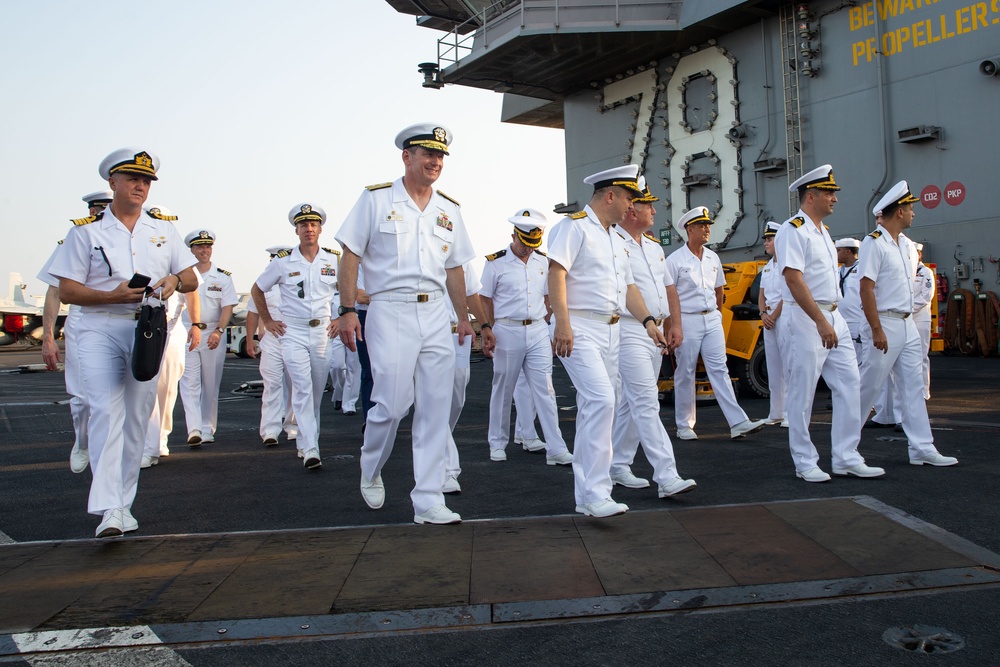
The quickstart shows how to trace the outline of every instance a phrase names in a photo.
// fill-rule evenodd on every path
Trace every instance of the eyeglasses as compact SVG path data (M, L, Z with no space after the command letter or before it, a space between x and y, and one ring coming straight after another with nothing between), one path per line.
M298 288L299 288L298 292L298 296L299 298L303 298L305 297L304 286L304 281L301 281L297 283Z

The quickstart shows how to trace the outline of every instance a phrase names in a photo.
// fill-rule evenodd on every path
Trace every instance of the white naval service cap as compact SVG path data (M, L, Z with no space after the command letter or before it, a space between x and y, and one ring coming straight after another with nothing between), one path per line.
M132 173L147 176L154 180L158 180L156 174L160 166L160 161L157 156L143 149L134 147L127 147L116 150L103 159L99 166L99 173L102 179L107 180L115 173Z
M419 146L431 150L440 151L449 156L448 148L453 139L453 135L447 128L435 123L424 122L412 125L399 132L395 138L395 146L401 150L412 147Z
M185 244L192 248L195 245L213 245L216 238L215 232L205 229L189 232L185 237Z
M178 220L178 216L174 215L167 207L150 205L143 208L144 213L150 217L158 220L169 221L174 221Z
M300 222L307 222L312 221L319 222L322 227L325 224L327 217L325 210L318 206L307 202L302 202L292 207L288 214L288 218L293 227Z
M789 187L789 192L794 192L811 188L836 191L841 189L835 182L831 164L826 164L812 170L793 182Z
M860 242L858 239L847 237L849 238L845 238L839 239L834 244L836 249L847 248L854 249L856 250L860 248Z
M642 192L641 196L633 198L633 202L644 203L651 203L659 200L658 197L653 196L647 185L645 177L640 175L637 180L638 189Z
M516 234L519 240L525 245L531 248L537 248L541 246L543 233L547 220L541 212L531 208L524 208L518 210L514 215L508 218L508 221L514 225Z
M763 235L764 238L770 238L775 236L781 225L782 224L775 221L769 221L765 223Z
M108 205L113 199L113 191L109 190L102 190L85 195L81 200L91 206L99 205Z
M643 193L638 184L638 178L639 166L634 164L631 164L604 170L591 175L583 179L584 183L590 185L594 186L595 191L605 187L618 186L626 189L638 196L643 196Z
M920 200L917 197L913 196L909 189L906 181L902 180L895 184L879 201L872 210L873 215L877 216L881 215L885 215L885 211L906 204L914 203Z
M702 223L714 224L714 220L710 217L708 208L704 206L697 206L685 213L678 221L678 225L685 229L689 224Z
M291 246L284 244L280 244L278 245L272 245L265 249L266 252L273 257L282 251L291 250Z

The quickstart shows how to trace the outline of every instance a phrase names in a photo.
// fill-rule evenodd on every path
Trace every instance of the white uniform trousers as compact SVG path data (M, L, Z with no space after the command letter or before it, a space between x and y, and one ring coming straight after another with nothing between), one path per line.
M446 468L446 476L458 477L461 472L459 452L453 434L465 404L466 398L466 389L470 379L471 339L467 336L463 345L459 345L457 334L452 334L455 358L455 366L450 408Z
M529 439L537 438L533 424L536 409L545 441L547 456L554 456L568 450L558 423L558 411L552 379L552 350L547 326L542 319L527 326L497 322L493 329L498 343L494 355L488 438L490 449L504 449L507 445L510 433L510 406L517 387L523 382L525 394L517 405L518 421L524 420L523 431L529 431ZM526 433L519 432L523 439Z
M262 439L272 436L277 437L283 427L289 436L295 429L294 413L291 401L291 382L287 375L281 351L281 342L272 334L266 333L259 342L260 354L259 370L263 383L260 426L259 433Z
M346 361L346 376L342 400L342 409L344 413L351 413L357 411L357 405L360 397L361 365L360 359L357 351L352 352L345 347Z
M877 391L885 385L891 370L896 380L895 385L901 396L901 422L908 441L910 459L937 453L934 445L920 375L922 371L921 338L911 317L904 320L881 315L880 322L888 342L888 353L883 353L872 345L871 330L867 323L862 326L862 337L865 357L861 367L860 419L866 419Z
M304 323L291 323L286 316L283 320L286 326L285 333L280 337L281 353L287 375L290 379L291 401L298 428L297 449L303 452L319 448L318 441L320 425L320 409L331 362L332 346L327 330L328 318L321 318L319 326L311 327Z
M415 486L410 494L415 513L423 513L436 505L445 503L442 489L445 479L449 417L453 382L441 381L454 375L455 353L444 299L440 298L427 302L374 301L369 305L365 328L373 375L372 407L369 411L361 455L361 471L366 479L372 480L379 476L392 451L399 423L416 400L412 423L412 451Z
M785 403L786 387L784 377L784 361L781 346L780 328L784 325L784 318L780 316L772 329L762 329L765 348L765 358L770 398L769 420L780 420L785 418Z
M86 387L90 411L88 430L90 464L93 476L88 503L88 513L101 516L106 510L132 506L136 493L144 442L157 386L156 378L147 382L139 382L132 376L130 365L136 322L134 318L97 313L84 313L77 334L81 378Z
M929 355L932 330L931 323L931 315L929 310L924 310L919 313L914 314L912 318L916 327L921 340L922 360L923 396L925 400L930 400L930 368Z
M200 343L194 351L186 352L185 367L180 384L180 392L185 414L187 432L200 431L203 436L215 435L217 425L219 392L226 352L224 338L215 350L210 350L207 346L208 335L203 331Z
M89 415L89 408L86 397L85 386L81 378L79 357L76 338L78 334L79 322L82 315L78 309L74 308L65 319L63 328L64 344L64 379L66 387L66 391L70 396L70 406L75 435L74 448L84 450L88 448L88 440L87 435Z
M896 373L891 368L886 381L879 389L874 400L874 406L875 413L872 417L872 422L888 425L901 424L902 420L901 399L898 387L896 385Z
M706 314L682 314L683 343L675 350L676 368L674 374L675 423L678 429L693 429L696 422L695 375L698 358L700 354L717 402L730 427L747 420L747 415L737 403L727 365L725 337L721 313L716 310Z
M331 394L331 402L335 403L342 400L346 383L347 362L346 357L347 348L339 337L331 339L331 359L330 370Z
M610 498L613 484L610 477L612 458L611 441L616 399L615 393L618 380L619 340L619 326L572 316L570 316L574 339L571 356L560 358L577 392L577 420L572 463L575 482L575 500L577 505L593 503ZM555 318L551 327L554 334Z
M784 302L782 319L788 318L780 333L782 350L786 361L785 370L786 393L785 412L788 423L789 446L796 471L804 472L818 466L819 455L809 436L809 425L817 382L821 375L832 392L833 413L831 431L832 464L838 468L851 467L865 462L857 450L860 439L861 425L857 408L860 397L860 381L857 363L847 324L838 312L822 312L825 319L833 326L838 337L838 346L829 350L824 348L815 323L795 304Z
M522 370L519 375L514 389L513 400L516 412L514 436L522 442L539 439L535 426L536 411L531 390ZM551 342L548 342L550 365L551 363Z
M149 419L144 449L144 456L155 457L169 453L167 446L169 436L173 427L173 413L178 393L178 384L184 372L186 356L187 330L179 320L168 326L167 340L157 382L156 396Z
M860 335L860 322L857 323L852 322L847 323L850 336L855 352L856 360L859 366L861 365L863 356Z
M620 319L619 370L620 387L612 431L612 474L628 473L640 442L654 471L653 478L658 485L666 484L678 477L673 447L660 416L657 382L663 357L661 351L649 337L644 327L633 318Z

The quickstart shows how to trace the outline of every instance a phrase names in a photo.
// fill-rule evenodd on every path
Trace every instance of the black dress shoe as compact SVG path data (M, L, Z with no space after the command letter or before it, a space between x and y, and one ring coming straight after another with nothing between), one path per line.
M334 402L334 409L339 411L342 407L342 401L338 400Z

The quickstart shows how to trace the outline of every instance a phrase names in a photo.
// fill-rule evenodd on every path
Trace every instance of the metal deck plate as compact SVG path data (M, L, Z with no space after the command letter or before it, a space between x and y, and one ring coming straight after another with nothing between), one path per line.
M0 599L17 603L0 605L0 632L37 640L43 631L147 627L165 644L473 626L598 615L660 612L829 599L847 596L908 593L1000 584L1000 557L866 497L637 512L607 519L572 516L474 521L452 526L405 525L188 536L134 537L112 542L93 540L0 545ZM101 642L89 631L88 648ZM10 637L0 637L0 648L10 645Z

